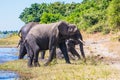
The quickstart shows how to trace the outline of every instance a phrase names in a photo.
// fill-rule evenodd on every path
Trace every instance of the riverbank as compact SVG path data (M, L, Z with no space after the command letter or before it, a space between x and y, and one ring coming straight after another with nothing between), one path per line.
M17 47L19 41L19 37L16 35L12 35L6 38L0 38L0 48L5 47L3 48L7 47L5 48Z
M65 80L67 79L68 80L105 80L113 79L111 80L119 80L120 78L120 52L120 46L119 37L120 33L114 34L102 35L101 33L91 34L87 34L83 32L80 33L83 33L83 38L85 42L85 44L84 48L87 59L87 62L85 63L81 60L77 60L75 61L71 60L72 64L66 64L64 60L57 60L57 64L54 64L52 61L52 64L48 66L44 66L45 61L41 60L39 60L39 62L41 65L40 67L36 67L28 68L27 65L27 60L18 60L5 63L0 65L0 70L9 70L17 72L19 74L23 80L29 79L28 80ZM20 39L16 39L17 42Z
M27 60L20 60L8 62L1 65L0 64L0 69L5 70L9 70L17 72L21 76L22 80L89 80L87 79L92 80L99 80L97 79L108 80L110 79L115 80L119 80L120 78L120 72L116 69L112 67L109 66L109 65L102 63L100 62L102 61L98 61L91 57L92 58L88 57L90 58L87 58L87 60L86 64L79 60L80 61L72 61L71 60L72 64L65 64L65 61L63 60L57 60L57 62L59 63L55 64L54 63L48 66L43 66L44 62L45 61L40 61L41 66L39 67L28 68L27 65Z

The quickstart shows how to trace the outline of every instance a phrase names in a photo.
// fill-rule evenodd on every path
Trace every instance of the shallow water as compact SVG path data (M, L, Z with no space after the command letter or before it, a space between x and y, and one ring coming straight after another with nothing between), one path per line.
M18 51L17 48L0 48L0 64L10 61L17 60L18 58L19 57L15 54L19 52ZM19 75L16 73L12 71L8 71L0 70L0 80L18 80L19 79Z
M1 70L0 73L0 80L19 80L19 75L14 72L10 71L5 71Z
M0 48L0 64L6 62L16 60L18 59L18 56L15 54L19 51L15 48Z

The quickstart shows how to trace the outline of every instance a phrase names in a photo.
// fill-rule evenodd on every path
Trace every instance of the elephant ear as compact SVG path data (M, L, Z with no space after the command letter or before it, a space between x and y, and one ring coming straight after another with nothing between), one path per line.
M58 27L59 34L65 35L69 35L68 34L69 25L68 27L69 24L63 21L61 21L57 23L57 27Z
M68 31L71 32L76 32L78 30L75 24L70 24L68 25L69 27Z

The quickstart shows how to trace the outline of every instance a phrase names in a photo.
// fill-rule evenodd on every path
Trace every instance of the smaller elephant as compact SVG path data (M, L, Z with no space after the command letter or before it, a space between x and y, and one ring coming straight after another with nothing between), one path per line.
M78 28L77 28L76 32L72 35L70 35L70 40L71 38L70 42L71 41L75 44L73 45L78 44L79 45L80 51L82 56L84 60L85 63L86 61L86 59L83 47L84 43L81 33ZM74 24L70 24L69 26L76 26ZM72 50L72 48L69 49Z

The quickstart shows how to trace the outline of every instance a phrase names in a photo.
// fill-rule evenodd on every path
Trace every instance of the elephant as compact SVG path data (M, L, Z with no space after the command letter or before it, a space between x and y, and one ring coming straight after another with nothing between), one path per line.
M82 36L79 30L78 28L75 33L73 33L75 34L69 37L71 38L66 40L66 44L68 52L72 53L72 55L70 54L69 53L69 58L70 56L73 60L76 55L77 56L79 60L81 58L79 54L75 49L75 45L79 45L81 54L82 54L83 59L84 57L84 63L86 60L84 52L83 45L85 43L82 38ZM60 58L63 57L59 55L62 53L59 49L57 52ZM41 54L41 58L44 59L45 52L44 52L42 53ZM76 25L70 24L68 25L70 26L74 26ZM75 56L73 57L71 56Z
M73 45L79 44L81 54L84 59L84 62L86 62L86 60L84 52L83 46L85 43L83 40L81 33L78 28L77 28L76 32L72 35L70 37L71 40L69 40L73 42L69 42L70 43L74 42L73 43L75 44ZM69 26L76 26L74 24L70 24ZM72 47L69 49L72 50ZM69 44L67 45L70 46Z
M18 34L19 38L20 36L20 41L18 45L20 45L19 56L18 58L20 59L24 59L23 58L27 53L27 51L23 43L23 41L24 41L26 36L30 30L30 29L34 27L34 25L40 24L37 22L29 22L29 23L23 26L20 30ZM79 58L77 59L80 59L80 56L75 49L75 45L76 45L74 40L74 42L72 41L67 40L67 45L68 43L67 48L68 52L71 52L73 54L71 55L69 53L70 58L72 56L76 56L75 55ZM41 51L41 59L44 59L45 51ZM59 55L61 55L62 52L59 50L57 52L57 53L59 56L59 57L63 57ZM73 57L72 59L74 59ZM70 45L70 46L69 47L69 45Z
M30 68L33 64L33 60L34 62L34 66L40 66L39 62L38 61L39 50L40 51L50 50L49 51L50 54L48 59L47 62L43 65L48 65L53 59L56 55L56 47L58 46L62 52L65 58L66 63L70 64L70 61L68 56L66 44L65 43L66 39L73 38L73 35L76 34L77 28L76 26L72 26L67 23L64 21L59 21L59 22L48 24L39 24L35 25L32 29L31 28L27 35L23 43L23 45L24 43L27 51L28 57L28 65Z
M21 59L24 57L27 52L27 51L24 44L23 45L23 41L24 41L26 36L30 30L32 28L36 25L40 23L37 22L29 22L29 23L24 25L20 30L18 33L18 35L20 38L18 45L19 47L20 45L19 56L18 58Z

